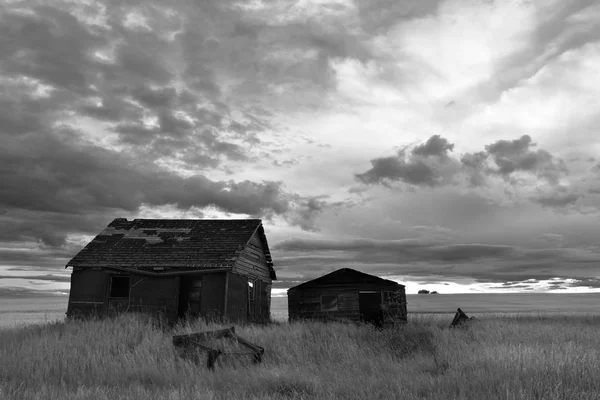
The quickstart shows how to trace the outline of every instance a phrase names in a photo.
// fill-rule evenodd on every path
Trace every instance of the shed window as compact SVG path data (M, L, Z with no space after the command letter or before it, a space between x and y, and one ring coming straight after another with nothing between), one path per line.
M337 311L338 309L338 296L336 295L322 295L321 298L321 311Z
M130 282L130 276L111 276L111 282L110 297L117 298L129 298Z

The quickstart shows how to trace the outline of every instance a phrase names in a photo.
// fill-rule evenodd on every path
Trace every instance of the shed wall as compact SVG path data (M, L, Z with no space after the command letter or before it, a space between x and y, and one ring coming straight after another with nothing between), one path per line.
M305 319L313 318L318 319L330 317L347 319L357 321L361 319L359 304L359 291L376 291L381 293L382 297L382 308L384 312L384 316L388 319L393 317L406 320L406 299L404 289L401 285L384 285L372 283L346 283L323 286L304 287L288 291L288 312L290 320ZM321 295L337 295L337 310L333 311L321 311ZM394 301L387 301L383 294L385 292L398 292Z

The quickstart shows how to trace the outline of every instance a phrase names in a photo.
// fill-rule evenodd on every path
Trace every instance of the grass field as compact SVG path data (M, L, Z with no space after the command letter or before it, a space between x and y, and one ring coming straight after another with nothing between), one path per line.
M137 316L130 315L104 321L60 322L0 330L0 399L367 399L600 399L600 316L521 314L484 314L467 329L447 329L452 315L411 315L408 324L384 331L338 323L327 324L313 323L290 324L278 323L267 326L236 326L237 331L247 339L264 347L266 351L263 364L252 365L248 356L223 356L214 372L178 357L171 344L172 334L197 332L208 328L203 321L165 331ZM210 330L223 325L208 325Z

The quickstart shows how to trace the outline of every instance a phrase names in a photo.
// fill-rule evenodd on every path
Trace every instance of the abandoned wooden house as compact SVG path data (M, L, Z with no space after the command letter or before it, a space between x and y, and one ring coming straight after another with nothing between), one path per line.
M291 288L287 291L288 295L288 312L290 321L301 319L340 319L369 322L378 325L382 325L393 320L406 321L407 315L405 287L393 281L384 279L348 268L344 268Z
M231 321L249 321L264 322L270 318L271 286L276 277L262 222L258 219L238 220L192 220L128 219L116 218L65 266L72 267L71 284L67 315L71 317L94 315L100 316L123 311L139 311L159 315L170 321L189 316L199 316L215 318L225 318Z

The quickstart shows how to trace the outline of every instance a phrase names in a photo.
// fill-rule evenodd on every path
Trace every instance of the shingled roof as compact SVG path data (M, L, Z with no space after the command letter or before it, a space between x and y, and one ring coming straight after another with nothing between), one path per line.
M67 263L66 267L109 267L147 269L158 267L188 269L233 267L241 252L256 232L264 243L266 257L272 277L275 275L261 219L233 220L193 220L137 219L130 221L124 218L118 218L113 221L83 249Z

